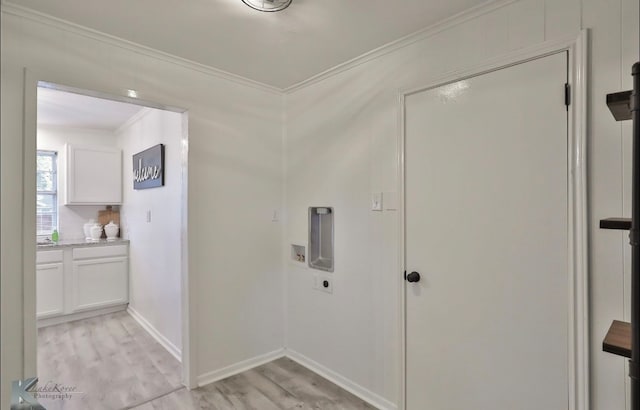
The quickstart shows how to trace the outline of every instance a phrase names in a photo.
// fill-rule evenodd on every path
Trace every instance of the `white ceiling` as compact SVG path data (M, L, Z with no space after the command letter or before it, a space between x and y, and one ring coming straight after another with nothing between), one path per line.
M39 126L53 126L88 129L96 129L114 131L142 109L142 106L61 91L39 87L37 98L37 121Z
M180 57L279 88L286 88L367 52L485 2L485 0L295 0L285 11L273 13L265 13L254 10L243 4L241 0L64 0L48 1L36 0L9 0L13 4L25 7Z

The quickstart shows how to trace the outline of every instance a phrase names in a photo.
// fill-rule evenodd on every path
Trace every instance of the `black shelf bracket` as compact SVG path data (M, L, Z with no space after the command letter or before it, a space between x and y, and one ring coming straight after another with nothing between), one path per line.
M631 100L632 90L626 91L608 94L607 93L606 100L607 105L616 120L617 121L623 121L632 119L631 110Z
M599 226L601 229L622 230L631 230L631 218L607 218L600 220Z

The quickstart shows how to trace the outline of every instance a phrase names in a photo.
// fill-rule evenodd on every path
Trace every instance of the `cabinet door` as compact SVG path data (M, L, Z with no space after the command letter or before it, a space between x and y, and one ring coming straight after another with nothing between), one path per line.
M64 265L61 263L41 264L36 266L36 315L38 319L64 314Z
M97 204L101 205L118 204L122 203L122 155L120 150L108 147L67 145L66 204Z
M115 257L113 258L108 258L77 260L73 262L72 276L73 286L73 297L72 301L73 311L79 311L127 303L128 299L128 257Z

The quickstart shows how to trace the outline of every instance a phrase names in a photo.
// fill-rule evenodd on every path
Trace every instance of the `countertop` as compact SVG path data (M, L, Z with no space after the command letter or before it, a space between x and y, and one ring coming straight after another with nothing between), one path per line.
M129 243L129 239L118 238L112 241L109 241L105 239L102 239L98 241L87 241L83 239L69 240L61 240L56 243L37 245L37 250L50 250L63 248L68 247L79 247L102 246L107 246L127 244Z

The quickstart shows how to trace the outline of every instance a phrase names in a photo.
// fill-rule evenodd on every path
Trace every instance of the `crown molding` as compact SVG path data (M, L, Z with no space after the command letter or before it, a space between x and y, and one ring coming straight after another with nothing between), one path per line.
M177 65L212 76L272 93L283 94L289 94L333 76L356 67L430 37L438 33L518 1L519 0L489 0L477 6L459 13L446 19L374 49L319 73L305 80L284 88L276 87L253 80L222 70L186 59L114 36L24 7L12 3L6 0L2 0L0 12L24 18L114 46Z
M397 40L390 42L345 62L337 65L307 79L290 86L283 89L284 93L289 94L321 81L330 77L351 69L370 61L408 46L414 43L431 37L438 33L516 2L519 0L489 0L484 3L459 13L439 22L419 30Z
M118 127L112 132L116 135L118 135L124 131L124 130L154 111L154 109L149 107L142 107L139 111L134 114Z
M3 13L27 19L42 24L98 41L116 47L130 51L196 71L201 73L272 93L282 94L282 89L253 80L219 69L199 63L130 41L68 21L28 8L2 0L0 11Z

